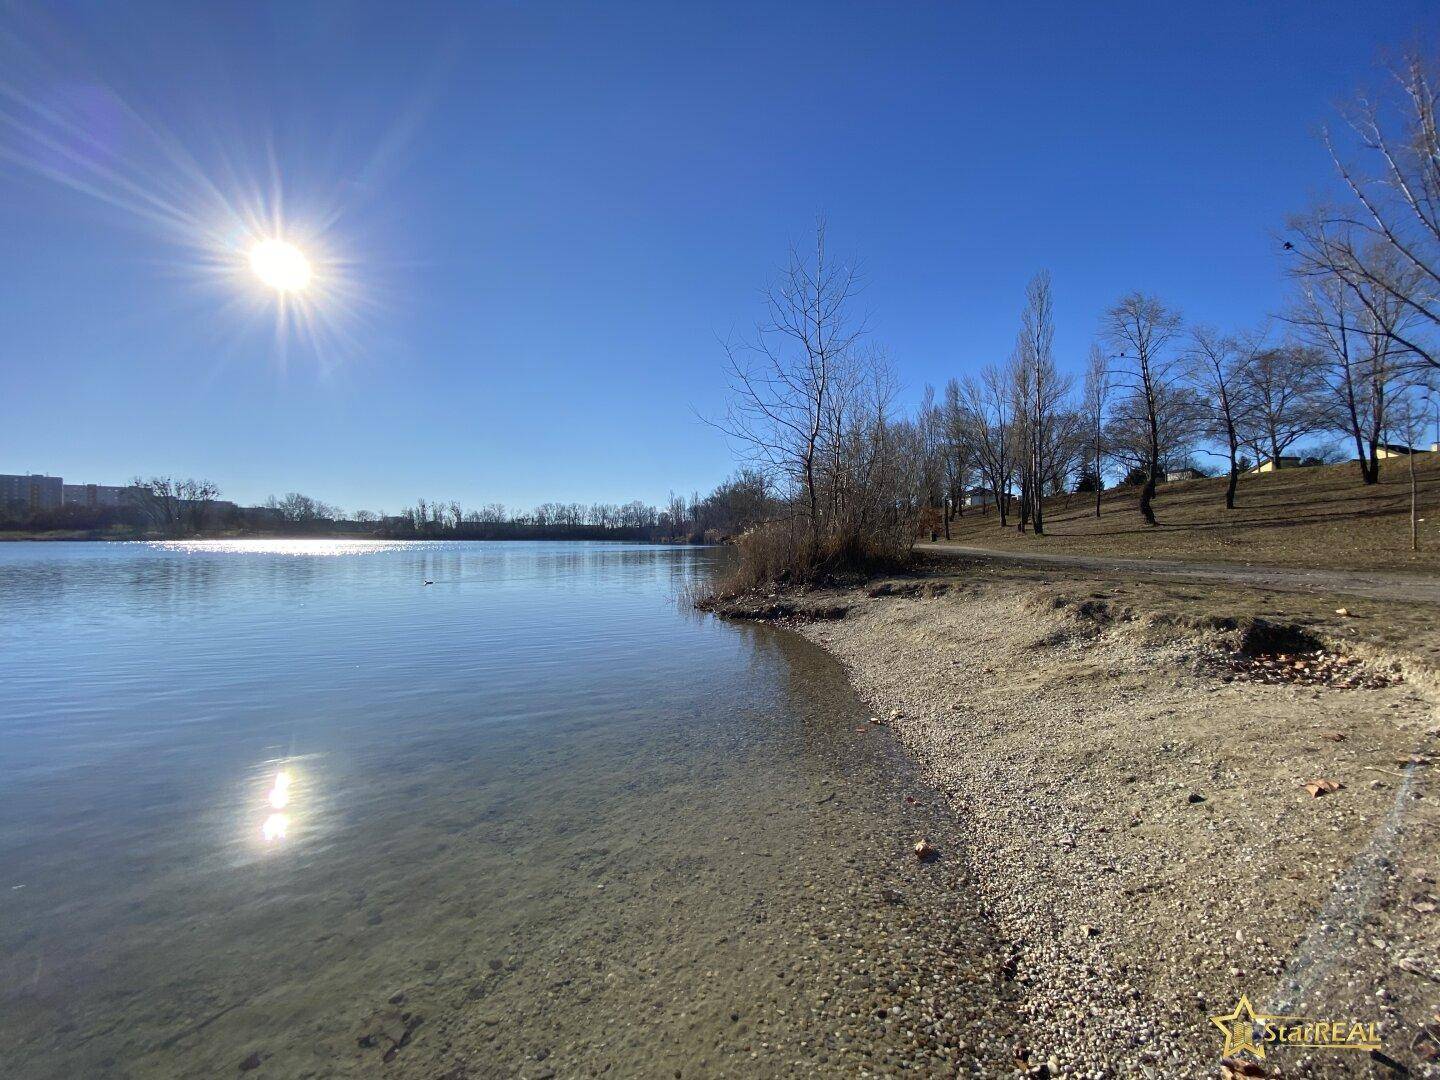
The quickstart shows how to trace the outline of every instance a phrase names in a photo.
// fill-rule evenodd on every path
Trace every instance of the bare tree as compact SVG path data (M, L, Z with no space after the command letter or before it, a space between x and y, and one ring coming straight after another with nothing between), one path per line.
M1013 446L1011 400L1004 373L992 364L982 369L978 380L968 375L960 385L968 422L970 443L973 447L985 482L994 496L1002 529L1007 524L1008 494L1013 465L1012 458Z
M1416 455L1415 451L1423 438L1423 431L1428 421L1427 412L1418 392L1412 389L1398 395L1393 402L1386 422L1392 441L1400 443L1407 448L1408 477L1410 501L1409 525L1411 551L1419 551L1419 538L1418 487L1415 464Z
M669 493L664 513L669 532L672 538L684 535L688 518L686 501L683 496L678 496L672 489Z
M1297 294L1285 318L1315 351L1319 410L1327 426L1345 433L1354 443L1358 467L1364 484L1376 484L1379 475L1378 444L1384 433L1386 403L1406 372L1395 329L1409 319L1405 306L1390 293L1377 288L1371 281L1361 280L1353 288L1335 276L1317 277L1297 274ZM1374 253L1375 266L1394 261L1384 251ZM1397 280L1405 275L1397 268L1392 271Z
M279 512L283 520L288 524L298 526L312 525L322 521L333 520L339 513L338 509L321 501L297 492L292 492L279 499L272 495L266 502L266 507ZM425 504L423 499L418 503L422 516Z
M1042 270L1027 284L1026 305L1022 314L1022 325L1010 371L1014 402L1013 411L1020 443L1018 464L1021 482L1021 511L1019 525L1022 531L1028 516L1037 535L1044 532L1043 500L1045 484L1052 475L1064 433L1063 406L1072 386L1071 378L1058 372L1053 359L1054 316L1050 275Z
M167 533L178 533L188 529L197 533L206 526L212 504L220 496L219 487L207 480L166 476L154 476L147 479L135 477L130 484L131 497L153 525Z
M1400 354L1439 369L1440 357L1432 340L1440 324L1440 131L1437 127L1437 86L1428 64L1417 54L1411 54L1392 75L1399 92L1392 101L1360 98L1344 118L1369 166L1349 163L1329 130L1324 140L1341 178L1354 200L1352 208L1321 207L1291 222L1291 240L1285 246L1296 254L1296 272L1311 279L1330 279L1349 290L1358 306L1369 313L1378 331L1395 344ZM1386 318L1381 300L1397 305L1402 318Z
M1240 466L1241 427L1247 411L1246 387L1249 364L1259 350L1258 335L1239 337L1223 335L1212 327L1201 325L1192 330L1187 355L1192 383L1198 392L1196 399L1201 412L1201 435L1225 448L1227 461L1226 510L1234 509Z
M927 384L924 388L922 399L916 415L921 483L926 507L933 511L938 510L941 516L946 539L949 539L948 499L949 495L949 459L944 408L937 402L934 387Z
M1314 392L1317 365L1315 352L1292 342L1277 346L1258 349L1249 357L1244 369L1243 388L1246 406L1239 430L1241 441L1252 450L1258 463L1268 458L1275 469L1280 468L1285 451L1301 439L1317 430L1321 423Z
M1084 382L1082 413L1088 456L1092 465L1095 484L1095 516L1100 518L1103 487L1103 475L1102 458L1108 402L1111 388L1109 366L1106 356L1100 346L1092 342Z
M952 512L963 516L964 501L974 457L971 435L959 382L952 378L947 382L942 410L943 418L943 445L947 495L945 522L945 538L950 540L950 523Z
M847 308L859 284L854 266L834 262L827 257L825 222L817 223L814 250L807 256L792 248L788 262L766 294L767 317L750 341L726 345L732 404L718 426L738 444L749 462L802 489L813 551L819 548L822 524L821 472L824 456L840 452L833 429L836 382L842 366L863 333L863 325L853 321Z
M1125 431L1130 435L1130 445L1140 450L1139 466L1146 473L1138 507L1147 525L1156 523L1152 504L1166 447L1163 436L1169 432L1174 438L1184 426L1179 415L1165 416L1184 406L1184 395L1178 393L1184 365L1171 348L1182 327L1181 315L1156 298L1136 291L1124 296L1105 314L1102 323L1103 336L1118 353L1112 359L1112 375L1127 394Z

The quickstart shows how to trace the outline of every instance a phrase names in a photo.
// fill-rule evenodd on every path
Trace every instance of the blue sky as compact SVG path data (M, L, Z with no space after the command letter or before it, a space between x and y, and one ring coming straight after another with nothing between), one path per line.
M835 249L860 258L868 284L860 302L915 401L923 387L1009 354L1027 278L1042 267L1053 273L1061 362L1081 365L1103 307L1133 287L1156 292L1199 321L1250 326L1280 305L1284 286L1273 238L1286 219L1332 182L1316 130L1355 89L1378 84L1385 53L1434 40L1434 4L594 4L218 4L0 3L0 471L49 471L77 481L118 482L139 472L207 476L242 503L297 489L349 508L396 509L418 496L474 503L621 500L710 487L733 467L724 439L695 418L723 408L720 339L754 324L761 285L824 212ZM315 339L276 334L274 300L239 271L250 220L279 218L316 253Z

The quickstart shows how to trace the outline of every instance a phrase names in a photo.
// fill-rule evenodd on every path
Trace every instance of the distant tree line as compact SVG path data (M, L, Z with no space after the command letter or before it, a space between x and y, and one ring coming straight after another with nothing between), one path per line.
M356 510L352 515L319 499L297 492L268 498L262 506L240 507L220 500L219 487L208 481L171 477L135 478L117 505L70 505L34 511L19 505L0 508L0 528L32 531L69 530L167 537L220 534L279 533L298 535L370 534L392 538L462 539L604 539L681 542L719 542L765 518L774 506L764 477L744 468L705 497L671 495L663 508L637 500L622 504L546 502L527 510L510 510L496 502L466 510L458 501L420 499L393 516L382 511Z
M765 479L752 471L742 470L706 497L670 495L663 508L636 500L624 504L546 502L527 510L510 510L498 502L467 509L456 501L419 499L393 516L378 512L358 511L354 519L384 536L397 538L518 539L551 538L651 540L717 542L743 530L770 513L771 501Z

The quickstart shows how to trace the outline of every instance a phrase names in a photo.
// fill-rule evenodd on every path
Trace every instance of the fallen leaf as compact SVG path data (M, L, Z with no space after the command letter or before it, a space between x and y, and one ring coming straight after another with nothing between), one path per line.
M1338 743L1344 741L1347 737L1344 733L1338 732L1325 732L1320 734L1321 738Z
M1222 1069L1232 1076L1263 1077L1267 1075L1262 1067L1256 1062L1241 1057L1225 1057L1221 1059Z
M1406 957L1397 961L1396 965L1399 969L1440 983L1440 976L1428 969L1418 958Z
M1434 1061L1440 1057L1440 1043L1435 1042L1435 1037L1424 1031L1416 1037L1411 1047L1421 1059L1427 1061Z
M1331 793L1342 788L1344 784L1327 778L1318 778L1305 784L1305 788L1313 798L1318 798L1325 794Z

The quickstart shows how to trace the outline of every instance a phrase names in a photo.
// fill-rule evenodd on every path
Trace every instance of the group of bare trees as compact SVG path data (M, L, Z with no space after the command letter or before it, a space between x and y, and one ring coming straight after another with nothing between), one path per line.
M169 535L177 535L187 532L199 532L212 524L211 509L220 494L218 486L207 480L166 476L154 476L149 478L136 477L126 489L130 500L138 507L146 522L153 528Z
M821 221L809 250L794 249L765 294L765 314L750 336L726 344L726 367L732 393L729 409L715 424L731 438L770 505L769 519L742 542L742 568L752 581L776 577L815 578L843 568L901 557L908 550L923 503L923 471L927 464L925 424L895 414L897 384L886 352L866 339L866 323L851 310L861 282L854 262L835 258L827 247L826 225Z
M1074 380L1056 368L1052 348L1050 279L1044 272L1029 283L1016 347L1008 363L990 365L948 386L942 402L928 392L920 410L924 428L940 434L927 441L927 453L941 459L923 470L925 476L945 478L926 487L931 503L962 514L967 500L997 507L999 524L1044 531L1043 497L1072 489L1096 491L1096 514L1101 512L1099 492L1107 475L1139 486L1138 511L1153 525L1155 488L1176 470L1212 471L1196 461L1209 457L1223 462L1225 507L1234 509L1241 473L1258 466L1276 468L1295 463L1295 448L1306 440L1353 445L1362 480L1375 484L1385 447L1419 442L1421 432L1409 418L1424 415L1434 382L1414 357L1407 359L1375 321L1340 316L1346 295L1333 285L1322 295L1311 280L1300 280L1292 306L1272 326L1224 332L1203 324L1187 327L1179 311L1155 296L1137 292L1125 295L1103 314L1077 396Z
M1106 476L1139 486L1138 513L1153 525L1156 486L1177 470L1211 472L1203 460L1218 460L1225 475L1224 506L1234 509L1243 473L1293 464L1308 440L1310 461L1331 459L1336 446L1352 449L1361 481L1376 484L1382 458L1421 448L1424 424L1440 418L1440 143L1435 76L1416 56L1393 72L1399 92L1393 101L1362 100L1347 118L1357 164L1337 138L1325 137L1349 200L1296 218L1284 246L1294 292L1263 326L1225 329L1187 324L1176 307L1144 291L1129 292L1103 313L1079 389L1054 356L1054 302L1049 274L1041 272L1028 285L1016 343L1010 358L950 382L940 398L927 386L914 427L918 465L892 474L918 483L923 506L942 508L945 526L968 505L995 506L999 525L1045 531L1044 497L1069 489L1095 491L1098 516ZM822 230L815 260L801 267L794 256L779 289L771 292L772 332L798 347L793 354L750 344L756 366L730 365L737 401L725 429L805 497L802 513L816 531L829 519L822 497L858 467L817 472L816 463L845 441L832 437L826 411L848 375L867 387L875 378L855 363L860 330L839 317L854 279L848 270L825 269ZM894 505L914 505L913 492L896 488L886 493ZM903 432L907 424L882 410L883 428Z
M343 517L343 513L339 508L298 492L291 492L280 498L271 495L263 506L287 525L303 529L334 521Z
M1223 461L1225 507L1234 509L1243 472L1295 463L1297 446L1318 439L1317 461L1337 439L1353 447L1363 482L1376 483L1381 458L1420 441L1418 418L1436 406L1437 355L1422 323L1436 316L1440 239L1433 210L1440 202L1432 95L1415 68L1409 87L1418 112L1404 160L1371 129L1372 145L1391 165L1390 180L1416 219L1406 231L1383 216L1381 199L1346 171L1357 198L1373 213L1370 225L1313 216L1302 220L1291 302L1265 325L1224 331L1204 324L1188 326L1177 307L1139 290L1120 297L1101 317L1080 385L1056 362L1052 281L1044 270L1028 284L1011 357L949 382L939 397L929 386L913 419L895 410L896 382L885 351L865 341L865 325L849 310L859 282L853 265L830 258L822 221L812 251L793 252L766 295L766 316L750 337L726 345L731 405L717 425L735 442L765 497L756 499L753 580L792 574L813 577L834 567L903 554L918 529L950 524L968 505L995 506L999 525L1045 532L1045 497L1073 490L1095 492L1098 516L1106 476L1139 486L1138 513L1154 525L1156 487L1178 470L1206 472L1205 456ZM661 517L673 526L700 522L700 502L673 496ZM1336 238L1368 231L1365 247Z

